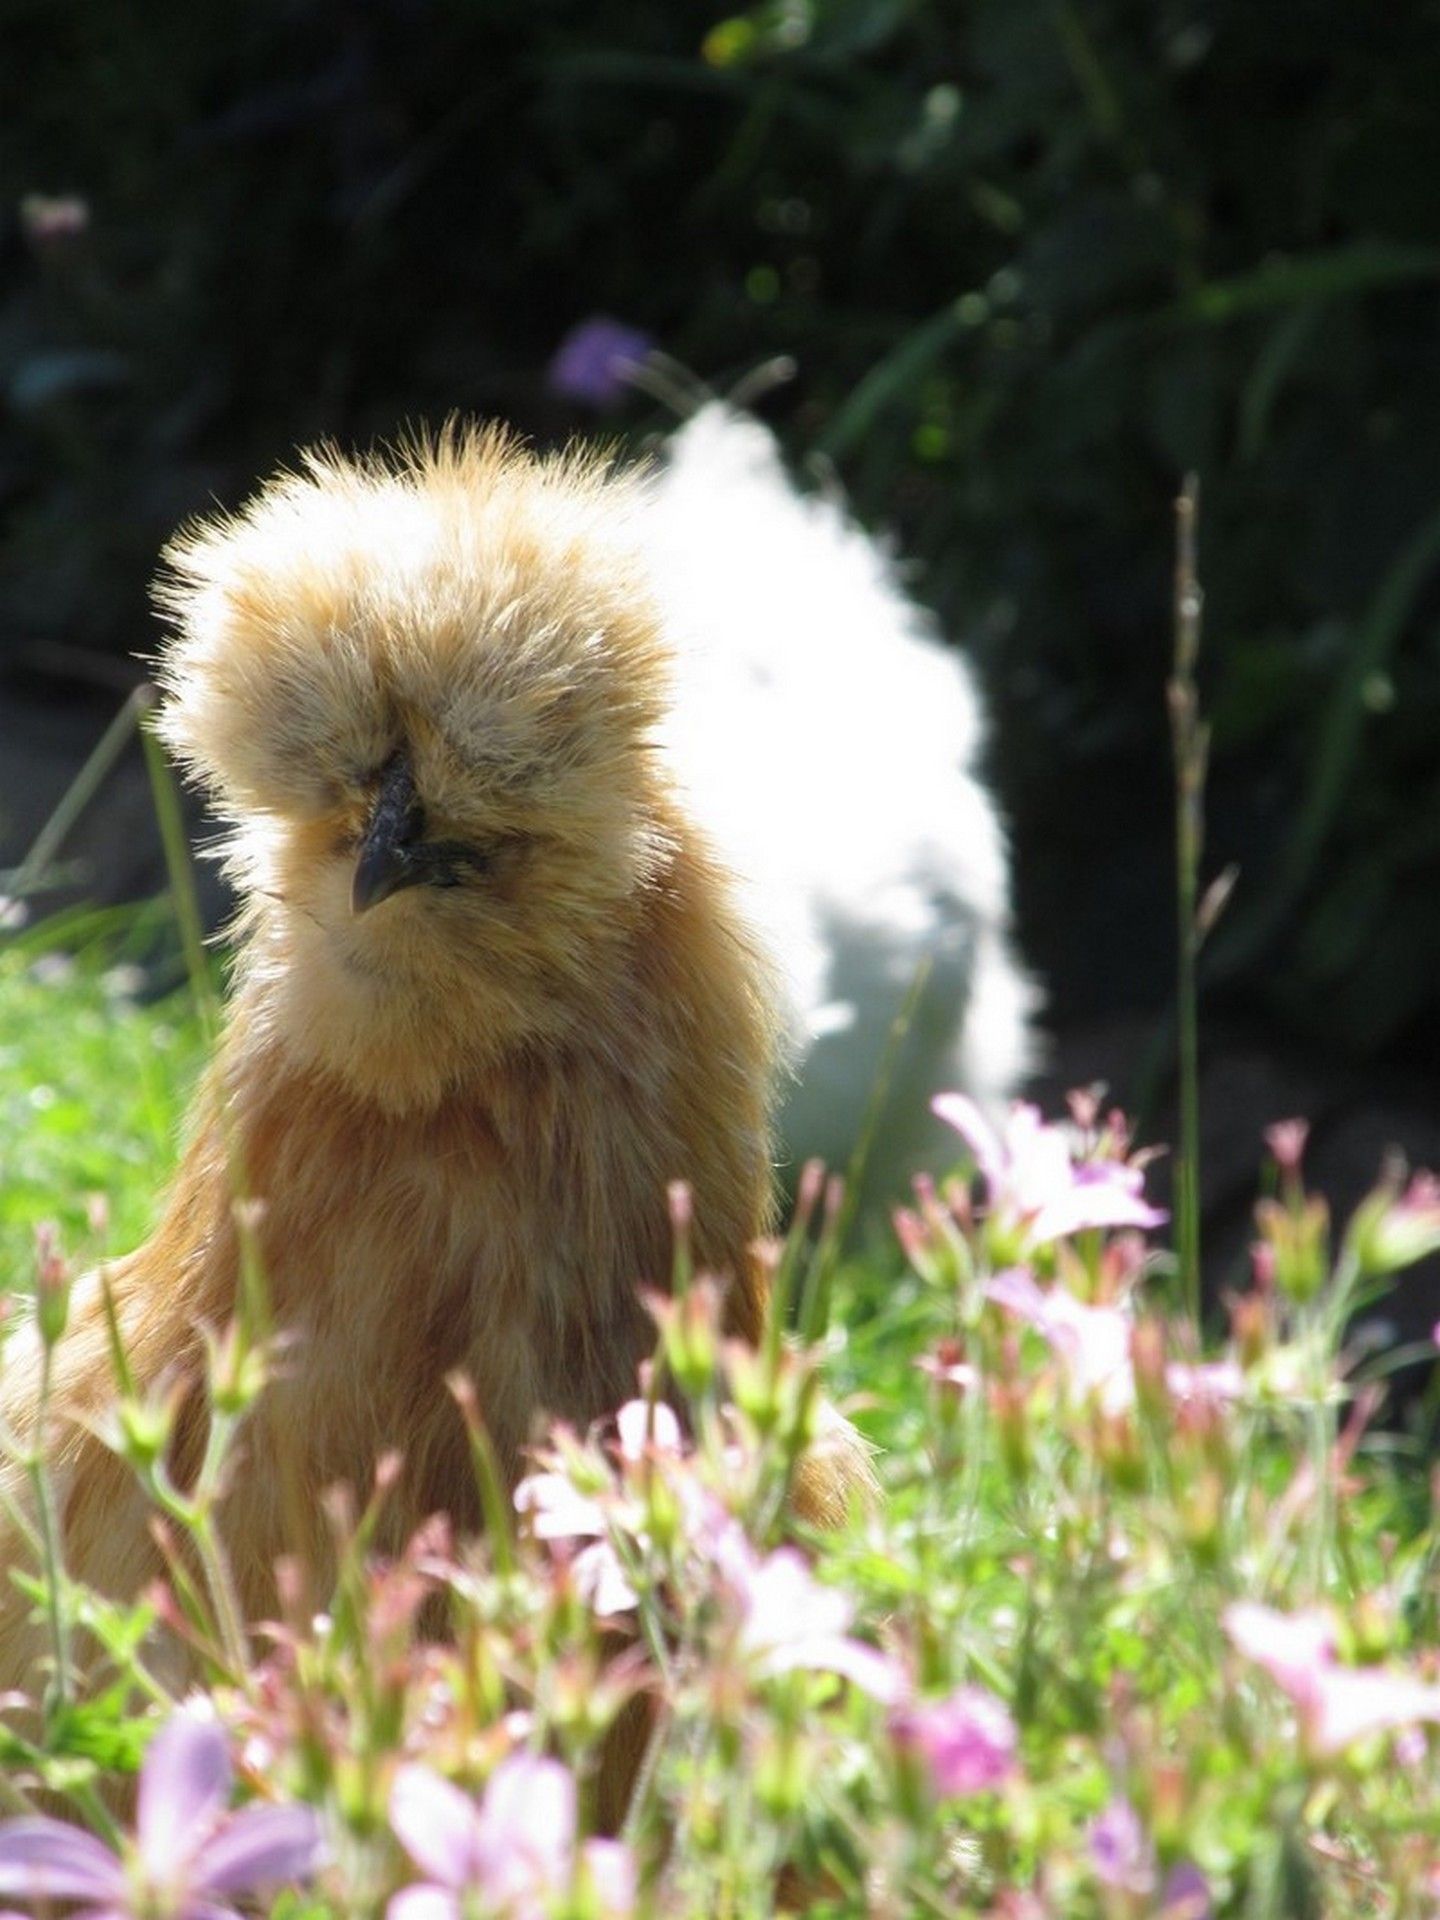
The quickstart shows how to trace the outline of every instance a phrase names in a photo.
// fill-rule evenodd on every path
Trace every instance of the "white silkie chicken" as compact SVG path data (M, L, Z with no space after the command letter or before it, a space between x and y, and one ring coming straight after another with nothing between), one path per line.
M888 1057L892 1068L866 1170L865 1193L881 1203L900 1199L918 1167L953 1162L957 1143L929 1115L931 1095L958 1086L994 1109L1014 1093L1033 1061L1030 1019L1039 996L1011 949L1007 850L994 804L976 768L984 731L980 698L965 660L939 640L933 618L903 592L892 557L832 499L796 492L768 429L722 401L704 404L668 441L652 499L646 544L664 625L680 662L674 757L725 860L744 880L746 909L776 955L789 997L794 1077L781 1111L780 1134L790 1170L812 1155L843 1170L873 1108ZM924 967L925 985L893 1057L890 1033Z

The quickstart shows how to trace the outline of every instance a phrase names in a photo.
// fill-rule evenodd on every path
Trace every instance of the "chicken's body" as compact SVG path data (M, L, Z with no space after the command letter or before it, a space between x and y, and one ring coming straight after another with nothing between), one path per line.
M833 495L803 494L790 483L769 430L720 401L702 406L666 444L644 546L657 601L679 662L670 734L690 802L741 882L743 907L779 964L793 1073L779 1119L792 1164L814 1154L843 1169L877 1098L888 1094L867 1169L869 1195L888 1212L921 1162L953 1156L953 1135L930 1120L930 1097L957 1085L994 1109L1013 1096L1033 1061L1032 1015L1038 996L1010 941L1009 863L995 803L978 770L985 730L982 702L964 657L940 642L933 618L906 593L892 555L857 524ZM891 1030L908 1003L910 1024L897 1053ZM735 740L746 742L747 769L737 774Z
M318 1493L337 1480L365 1486L382 1451L401 1450L405 1475L387 1510L392 1542L436 1508L476 1518L472 1463L444 1376L464 1369L510 1474L543 1413L586 1426L627 1398L653 1334L636 1289L664 1282L672 1264L667 1182L691 1183L697 1262L728 1277L731 1325L753 1337L763 1308L749 1247L767 1224L771 1178L768 1125L778 1020L771 976L699 825L690 818L662 740L670 662L632 542L632 484L580 458L539 460L488 434L453 438L388 467L323 458L272 485L235 520L202 527L172 548L167 604L177 627L162 666L164 737L236 825L229 861L245 896L235 989L219 1054L197 1102L183 1164L153 1238L107 1272L136 1380L150 1392L169 1374L201 1378L202 1332L232 1319L241 1287L236 1192L248 1195L275 1326L294 1338L252 1419L221 1519L248 1618L270 1614L277 1553L327 1554ZM95 1282L81 1288L57 1361L55 1457L70 1568L106 1592L134 1594L157 1569L140 1494L84 1422L114 1397L113 1373ZM33 1641L13 1592L0 1625L0 1685L23 1681ZM5 1366L0 1411L24 1431L36 1383L20 1352ZM842 1453L811 1483L811 1505L835 1513L862 1465ZM174 1471L193 1470L205 1415L198 1390L180 1411Z

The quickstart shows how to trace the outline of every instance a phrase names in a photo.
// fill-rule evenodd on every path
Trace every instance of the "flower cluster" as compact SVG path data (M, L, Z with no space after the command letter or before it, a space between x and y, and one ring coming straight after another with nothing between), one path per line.
M813 1896L844 1912L962 1911L1011 1920L1057 1912L1188 1920L1259 1911L1282 1880L1309 1911L1434 1910L1440 1893L1426 1838L1440 1820L1434 1530L1404 1524L1363 1454L1379 1395L1345 1329L1363 1287L1440 1244L1440 1187L1390 1173L1340 1234L1303 1183L1304 1129L1271 1130L1275 1172L1258 1209L1252 1285L1227 1297L1228 1337L1217 1352L1167 1300L1162 1224L1123 1120L1080 1098L1062 1127L1021 1105L998 1126L958 1094L937 1103L971 1158L971 1175L921 1181L896 1223L909 1274L891 1267L829 1366L877 1448L884 1496L817 1526L794 1496L811 1448L862 1444L819 1393L820 1356L769 1326L757 1351L727 1335L721 1282L688 1269L688 1197L676 1193L676 1292L653 1302L658 1341L635 1398L586 1435L555 1427L513 1490L501 1480L470 1388L451 1382L478 1466L486 1534L458 1542L440 1515L389 1557L374 1550L399 1460L382 1459L365 1501L337 1491L327 1504L334 1582L282 1560L271 1622L225 1623L205 1599L223 1591L224 1446L265 1386L271 1351L218 1332L206 1343L219 1440L191 1488L171 1484L149 1414L125 1388L106 1432L154 1501L169 1576L137 1614L83 1594L83 1624L122 1676L105 1704L79 1710L54 1690L31 1705L40 1740L14 1732L13 1792L72 1796L80 1824L37 1809L0 1823L0 1898L112 1920L213 1920L264 1909L439 1920L648 1920L722 1910L766 1915ZM803 1317L836 1281L837 1237L807 1231L824 1183L807 1172L791 1237L756 1252ZM97 1723L119 1755L145 1731L133 1832L115 1824L96 1788ZM52 1348L67 1336L68 1269L51 1235L36 1247L37 1332ZM161 1701L178 1649L211 1683L171 1710L125 1704ZM64 1652L71 1584L36 1600Z

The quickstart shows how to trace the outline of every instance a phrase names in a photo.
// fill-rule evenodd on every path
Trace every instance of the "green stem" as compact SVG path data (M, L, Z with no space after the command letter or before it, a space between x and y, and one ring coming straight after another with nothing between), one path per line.
M1198 1325L1200 1314L1200 1223L1197 965L1200 936L1198 921L1198 880L1203 840L1203 799L1208 743L1206 731L1200 722L1195 670L1199 649L1202 600L1196 565L1198 478L1188 474L1176 504L1177 532L1174 608L1175 652L1169 696L1176 783L1177 945L1177 1017L1179 1105L1179 1137L1175 1176L1175 1235L1181 1299L1192 1321Z
M228 1447L228 1430L217 1443L215 1425L226 1425L212 1417L212 1437L195 1493L187 1498L174 1487L161 1467L152 1467L140 1477L148 1498L166 1517L184 1530L193 1544L219 1635L219 1648L231 1671L229 1676L236 1685L249 1690L251 1658L240 1605L229 1563L212 1522L216 1487L204 1485L203 1476L208 1466L218 1483L218 1467Z
M62 1706L69 1703L72 1691L68 1621L65 1616L64 1579L57 1521L44 1452L45 1425L51 1387L53 1350L48 1340L42 1344L40 1386L31 1448L26 1462L35 1497L37 1528L41 1547L48 1619L55 1660L53 1699Z
M142 720L140 731L186 965L197 1013L207 1038L213 1043L219 1024L217 996L205 956L203 927L177 788L166 758L149 724ZM149 702L150 688L140 690Z
M207 1511L192 1517L190 1530L203 1571L225 1655L231 1666L235 1682L248 1690L251 1660L241 1609L228 1562L214 1529L211 1514Z
M105 781L127 743L145 703L146 691L138 688L126 700L108 726L31 845L7 890L21 897L34 890L60 850L76 822Z

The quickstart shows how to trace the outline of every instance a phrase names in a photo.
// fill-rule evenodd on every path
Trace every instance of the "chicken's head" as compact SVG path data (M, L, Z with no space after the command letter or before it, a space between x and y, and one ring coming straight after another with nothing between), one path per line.
M452 1075L506 1047L553 1038L586 1023L681 829L657 741L667 697L667 654L633 546L638 485L592 457L537 457L492 431L452 433L385 461L350 461L325 451L270 484L236 516L199 523L172 542L159 595L173 632L161 659L161 735L233 825L228 857L248 905L249 978L264 977L269 1016L291 1049L394 1106L434 1101Z

